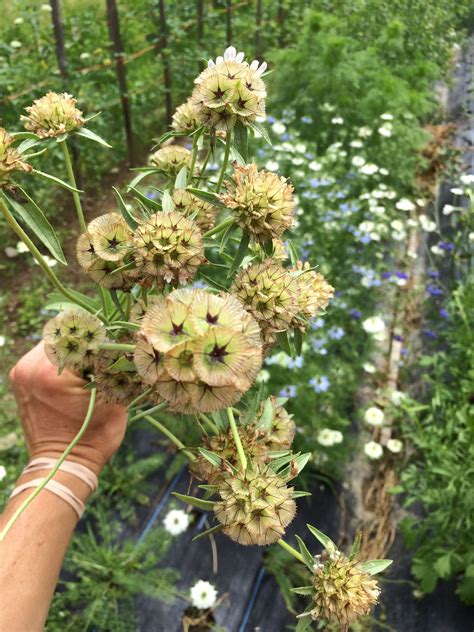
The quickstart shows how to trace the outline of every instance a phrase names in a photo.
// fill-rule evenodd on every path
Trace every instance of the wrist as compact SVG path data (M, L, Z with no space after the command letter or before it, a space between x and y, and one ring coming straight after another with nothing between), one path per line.
M81 502L85 504L93 493L89 485L75 475L65 471L58 470L55 474L52 480L56 481L67 487ZM46 478L51 471L51 467L30 472L23 472L20 476L16 483L16 487L35 479ZM32 489L28 489L21 493L24 494L28 494L32 492Z
M68 456L66 460L81 464L88 468L98 477L105 465L106 461L102 455L96 450L89 447L76 445L74 449ZM62 445L57 443L49 448L44 447L41 449L33 449L30 455L30 460L41 457L53 458L57 460L61 457L68 446L68 444Z

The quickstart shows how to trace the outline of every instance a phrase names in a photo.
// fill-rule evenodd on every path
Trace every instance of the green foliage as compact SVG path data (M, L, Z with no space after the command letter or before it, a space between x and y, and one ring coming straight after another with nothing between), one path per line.
M419 502L423 510L423 519L407 518L401 524L408 546L415 548L412 571L424 592L432 592L440 579L459 578L457 593L464 602L474 605L474 547L472 536L474 525L474 433L473 387L474 379L474 285L469 282L455 290L450 306L451 322L445 326L441 342L445 349L432 356L426 380L430 388L430 404L405 423L405 433L416 449L415 457L402 474L401 481L403 491L406 495L405 506L409 507Z

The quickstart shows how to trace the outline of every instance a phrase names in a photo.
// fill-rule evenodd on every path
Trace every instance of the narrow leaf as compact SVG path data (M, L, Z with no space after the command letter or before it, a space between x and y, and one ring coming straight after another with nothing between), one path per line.
M99 144L108 148L112 148L113 147L102 138L94 132L84 127L82 127L76 130L75 134L93 141Z
M193 542L203 538L219 531L223 528L223 525L219 524L202 532L195 536L192 540Z
M183 502L194 507L207 511L212 511L215 503L211 501L208 501L186 495L176 492L172 492L173 496L174 496Z
M299 259L297 251L293 243L290 239L287 239L287 242L290 259L292 266L296 266Z
M261 124L255 121L251 121L253 122L249 122L249 126L255 131L259 133L268 145L272 146L272 143L267 131L265 127Z
M293 497L294 498L298 498L303 497L312 496L312 493L310 492L300 490L298 491L293 491L292 495Z
M290 343L287 330L284 332L276 332L276 336L278 344L282 350L290 356L294 356L294 352Z
M301 538L297 535L295 535L298 544L299 550L303 558L306 565L312 572L314 564L314 557L309 550L306 545Z
M52 182L57 185L70 191L75 192L81 193L82 191L76 188L64 181L56 177L41 171L34 169L32 171L32 175L38 176L40 178L49 182Z
M112 187L120 212L130 228L133 230L137 229L138 223L134 217L129 210L122 196L116 187Z
M227 208L225 204L220 200L219 196L212 192L206 191L191 187L187 187L186 190L202 200L212 204L217 207L223 208Z
M200 453L209 463L215 467L220 467L223 459L216 454L206 449L202 448L198 448L198 449Z
M258 429L270 430L272 427L274 419L274 409L272 401L270 398L266 398L264 405L263 412L256 425L255 428Z
M99 301L70 288L68 290L70 294L76 297L84 303L87 304L91 312L100 312L101 308ZM54 291L48 295L48 303L68 303L68 300L64 298L64 296L58 292Z
M333 541L327 536L315 527L311 525L307 524L306 526L312 534L323 546L326 550L330 553L337 551L337 548Z
M162 203L162 207L164 212L170 212L174 210L175 209L175 205L173 200L170 194L166 189L163 194Z
M147 208L151 208L154 212L162 210L161 204L149 198L140 191L134 187L129 186L129 190L132 191L136 195L137 199L141 201Z
M187 180L187 168L185 165L179 172L176 178L174 188L177 189L184 189L186 188Z
M304 587L299 587L291 588L291 592L301 595L311 595L314 593L314 589L315 590L313 586L302 586Z
M154 174L158 172L158 170L154 168L149 168L151 169L145 169L136 175L132 180L127 186L127 191L131 190L135 187L145 178L150 175Z
M18 187L21 192L28 200L28 206L24 206L11 197L4 196L14 211L14 213L32 232L48 250L56 260L64 265L68 265L63 253L60 242L53 228L47 219L44 213L32 198L28 194L24 189Z
M302 331L298 328L293 329L294 334L293 338L294 340L295 350L297 355L301 355L302 351L303 341L303 335Z
M374 575L379 573L383 571L387 568L392 564L393 560L385 559L379 559L368 561L362 564L363 569L370 575Z
M238 121L234 128L233 140L237 149L246 163L248 160L248 128L240 121Z
M232 276L236 271L239 267L247 253L250 241L250 235L244 232L242 236L240 244L228 274L228 278L232 277Z

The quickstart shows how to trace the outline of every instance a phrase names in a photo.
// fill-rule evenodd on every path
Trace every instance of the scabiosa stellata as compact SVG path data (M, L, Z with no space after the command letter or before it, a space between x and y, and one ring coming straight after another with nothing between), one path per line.
M209 60L208 66L195 80L196 86L191 97L192 104L196 111L199 122L207 127L225 131L234 127L238 120L245 125L249 125L265 113L266 88L261 76L265 71L267 66L265 62L260 65L255 59L250 65L244 59L244 53L237 53L236 49L232 46L226 49L223 57L217 57L216 61Z
M182 133L190 133L197 129L200 125L198 118L198 114L196 109L190 97L186 102L179 106L173 114L171 127L177 132Z
M293 324L298 327L304 330L306 328L307 320L314 318L322 311L326 308L330 300L334 294L334 289L326 280L323 275L313 270L308 262L303 263L300 260L292 271L296 281L297 291L298 313Z
M189 167L192 159L192 152L188 149L182 146L175 144L171 144L160 148L150 156L149 162L166 176L174 179L183 167Z
M77 100L71 95L67 93L58 94L50 91L44 96L34 101L32 106L25 108L29 116L21 116L21 119L24 123L26 129L36 134L42 138L56 137L68 133L73 132L84 125L85 121L80 110L76 106Z
M0 189L5 189L10 187L11 183L11 174L17 171L28 172L32 170L31 166L22 160L22 156L14 146L13 148L14 137L5 130L4 128L0 127Z
M102 393L106 401L110 403L128 404L139 395L143 392L143 383L132 364L133 356L131 353L126 353L115 350L100 351L102 352L95 358L94 369L94 375L98 388ZM129 365L129 370L119 365L122 358Z
M202 232L210 230L214 225L216 216L218 212L218 208L210 203L202 200L191 193L183 189L174 189L172 197L176 210L182 213L187 217L191 216L198 225Z
M241 270L236 276L230 289L231 293L239 299L249 313L253 316L260 326L265 343L273 343L276 332L288 330L299 310L297 295L298 288L296 278L277 261L270 258L261 263L253 264Z
M362 616L370 614L372 608L377 602L380 591L377 580L373 579L357 559L350 559L337 550L329 553L328 559L324 562L322 556L316 556L314 565L313 584L314 590L311 616L314 621L324 621L331 624L339 624L345 630Z
M96 218L89 223L87 230L92 245L95 253L98 257L107 261L119 261L123 259L130 249L132 233L129 227L121 215L117 213L107 213Z
M258 243L264 243L270 240L279 238L293 223L293 210L294 206L293 187L283 178L274 173L267 171L259 171L254 163L242 167L235 162L233 178L224 183L226 193L222 195L221 199L227 207L233 210L236 223Z
M104 342L106 338L106 331L101 321L96 316L76 307L65 310L47 322L43 330L43 337L45 344L45 353L53 364L61 369L65 367L75 370L91 366L98 352L100 343Z
M274 543L282 537L287 527L294 518L296 511L296 506L293 496L293 488L288 486L284 480L268 467L254 464L245 471L229 474L217 483L220 500L214 504L214 511L217 519L223 526L223 532L233 540L244 545L266 545Z
M163 289L166 282L175 285L188 283L193 279L199 266L205 262L202 238L198 224L177 211L155 213L139 224L133 235L133 254L139 273L140 281L147 285L151 285L154 281L159 289Z

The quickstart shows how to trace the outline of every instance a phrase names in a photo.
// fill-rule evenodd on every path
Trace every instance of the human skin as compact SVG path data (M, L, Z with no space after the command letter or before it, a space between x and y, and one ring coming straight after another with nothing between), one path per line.
M42 490L16 521L0 545L0 632L40 632L44 626L65 553L78 520L77 514L71 506L48 490ZM16 398L29 457L58 457L73 440L84 421L90 400L90 391L84 388L85 380L65 369L60 375L45 355L42 342L20 359L10 373L11 385ZM87 465L98 477L104 466L118 449L125 434L127 415L125 408L114 404L107 404L99 393L90 423L85 433L67 459ZM70 473L59 471L54 478L71 489L84 504L91 494L90 488L81 480ZM0 521L0 532L15 511L34 489L28 489L9 501ZM46 470L21 475L16 485L48 475Z

